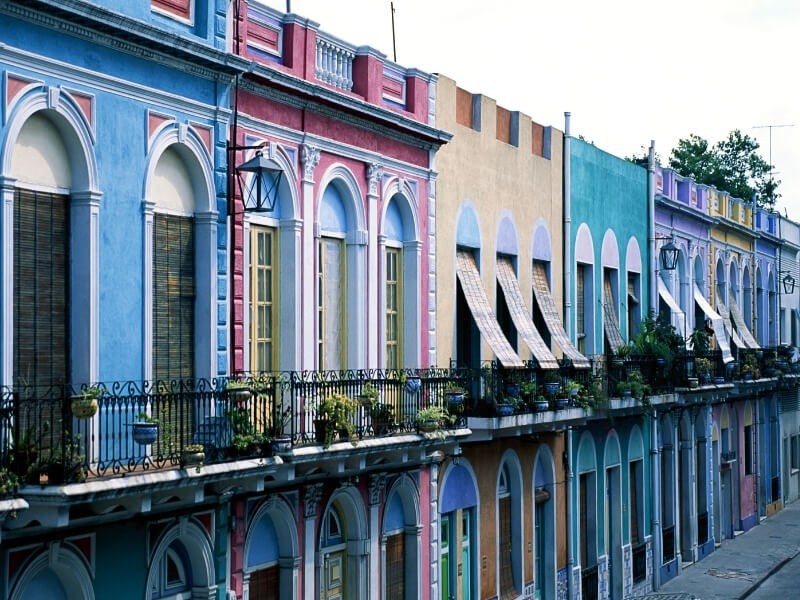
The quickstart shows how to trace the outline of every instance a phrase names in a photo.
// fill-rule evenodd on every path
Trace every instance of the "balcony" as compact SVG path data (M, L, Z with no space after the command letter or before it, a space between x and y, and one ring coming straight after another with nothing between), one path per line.
M56 485L184 468L196 460L206 466L252 459L256 464L272 457L274 452L288 460L303 448L332 453L338 449L357 449L360 441L370 439L383 440L386 445L418 438L417 414L420 408L442 403L444 387L451 378L449 370L432 369L416 371L385 371L289 372L241 378L242 388L231 386L228 379L149 382L112 382L101 385L95 414L87 417L71 405L79 391L68 386L3 388L0 409L0 466L18 477L21 484ZM324 440L320 435L320 402L336 394L350 397L352 410L345 411L346 424ZM439 425L444 433L459 425L456 419ZM362 452L378 451L373 443ZM449 436L437 434L440 440Z

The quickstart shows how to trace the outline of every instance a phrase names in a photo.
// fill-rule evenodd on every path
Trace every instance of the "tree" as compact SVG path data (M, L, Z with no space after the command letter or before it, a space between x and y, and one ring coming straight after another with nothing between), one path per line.
M711 185L736 197L749 202L754 199L759 206L770 209L774 207L775 201L781 196L775 192L780 182L771 176L772 166L758 154L759 145L756 140L736 129L730 132L727 139L717 142L713 147L702 137L692 134L687 138L679 140L678 144L672 151L669 161L670 167L702 184Z

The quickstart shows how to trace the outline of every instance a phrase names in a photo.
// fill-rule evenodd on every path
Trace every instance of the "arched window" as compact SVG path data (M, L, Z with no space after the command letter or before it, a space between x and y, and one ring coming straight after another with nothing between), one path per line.
M191 599L191 570L188 566L188 559L185 549L180 541L176 540L172 542L163 554L151 578L150 598L157 599L162 598Z
M498 478L496 494L497 504L497 535L499 599L516 598L519 594L521 588L517 584L519 569L518 559L519 533L515 536L514 532L519 530L519 518L514 509L516 502L512 501L512 484L508 464L504 463L501 468Z
M348 597L347 580L347 563L346 540L342 521L337 508L333 505L327 512L323 524L320 545L322 553L321 578L321 600L335 600Z
M345 241L347 229L347 217L340 192L335 185L329 185L323 194L320 220L321 228L321 235L318 246L317 267L318 303L317 317L318 345L318 367L324 370L337 370L345 367L347 363L347 293L347 266Z

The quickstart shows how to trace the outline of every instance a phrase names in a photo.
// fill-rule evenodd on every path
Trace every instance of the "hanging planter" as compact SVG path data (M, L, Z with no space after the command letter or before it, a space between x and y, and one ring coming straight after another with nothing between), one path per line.
M98 400L105 395L105 390L98 386L89 386L84 389L78 394L71 397L70 407L73 415L79 419L87 419L91 418L97 413L99 405Z

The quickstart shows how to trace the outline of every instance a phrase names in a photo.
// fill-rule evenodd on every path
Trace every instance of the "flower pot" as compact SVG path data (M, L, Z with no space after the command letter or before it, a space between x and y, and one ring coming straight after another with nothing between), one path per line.
M543 412L549 410L549 402L547 401L536 401L534 404L535 410L538 412Z
M314 419L315 439L317 444L327 445L332 441L334 433L332 430L333 426L333 423L326 419Z
M406 390L412 393L415 393L419 391L421 386L421 381L419 377L415 376L408 376L406 379L405 386Z
M251 396L251 391L246 388L234 388L227 391L231 404L235 406L243 406L250 400Z
M464 393L460 392L445 392L445 399L447 404L448 410L451 414L460 414L463 412L465 399Z
M713 383L717 385L720 385L725 383L725 378L721 376L715 376L713 379Z
M205 459L205 455L204 451L186 451L186 450L182 452L183 463L188 466L191 465L199 465L203 463Z
M497 404L497 412L500 417L509 416L513 415L514 411L514 406L510 404Z
M520 388L519 384L515 383L507 383L505 387L506 394L513 397L519 397L520 393Z
M385 435L390 432L391 428L391 424L389 420L384 418L372 418L371 423L374 435L377 436L381 436Z
M272 446L272 450L274 454L282 453L291 452L292 448L292 438L288 436L280 436L272 440L271 444Z
M96 398L91 398L81 395L77 395L71 397L71 411L74 416L79 419L88 419L93 417L98 411L98 402Z
M158 423L142 422L133 423L133 440L140 445L146 445L154 443L158 437Z
M553 394L554 396L560 386L561 385L557 382L548 382L544 384L545 389L548 394L552 396Z
M566 398L561 397L556 399L556 408L560 410L561 409L566 409L569 403L569 400ZM577 396L577 393L574 395Z
M428 421L423 421L419 423L419 431L426 433L430 433L435 431L439 429L439 422L430 420Z
M699 382L698 378L694 377L690 377L688 378L687 379L687 385L689 389L695 389L699 386Z

